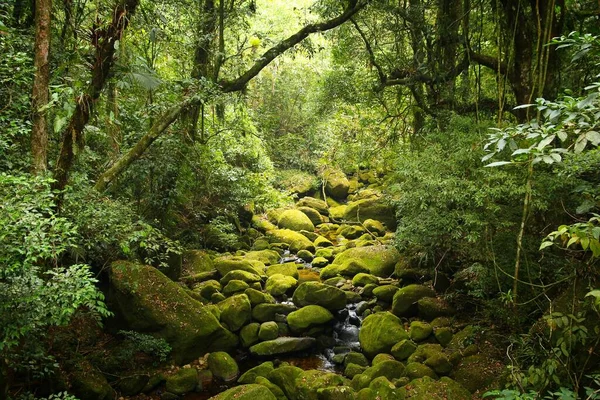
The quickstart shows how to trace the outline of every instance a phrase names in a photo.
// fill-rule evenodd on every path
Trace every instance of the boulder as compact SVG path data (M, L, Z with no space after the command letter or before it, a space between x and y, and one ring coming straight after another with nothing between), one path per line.
M116 394L104 375L96 369L87 361L83 361L71 374L71 390L74 395L81 399L100 400L113 400ZM0 388L1 391L5 388Z
M256 320L260 322L275 321L277 314L286 315L291 312L296 310L296 307L294 305L284 304L274 304L264 303L260 304L253 308L252 313L252 317Z
M356 389L361 389L368 386L375 379L382 376L386 377L390 381L400 378L405 375L405 366L401 362L393 360L388 360L379 363L368 368L360 375L353 378L353 387Z
M169 392L178 395L182 395L191 392L196 389L199 381L198 376L198 371L194 368L182 368L176 372L172 375L166 377L166 385L165 389Z
M392 347L391 353L396 359L401 360L405 360L411 356L417 349L417 345L413 341L408 339L404 339L399 342Z
M298 375L295 380L296 398L298 400L319 400L318 390L332 387L344 385L344 378L334 373L317 370L307 370Z
M357 273L352 280L352 284L355 286L359 287L363 287L367 285L368 284L376 284L376 286L379 282L379 278L373 275L366 273Z
M231 331L237 331L248 322L251 320L251 304L247 294L240 294L229 297L217 304L221 312L221 321L227 325Z
M372 293L380 301L388 303L392 303L395 293L399 290L398 286L394 285L382 285L374 289Z
M376 236L384 236L386 232L384 225L379 221L372 219L368 219L363 222L365 229Z
M278 400L269 389L262 385L256 384L248 384L234 387L208 399L211 400Z
M419 317L431 322L434 318L449 316L454 314L455 312L452 307L447 304L447 302L442 299L437 298L433 297L426 297L421 299L417 301L418 309L418 313Z
M259 230L263 232L266 232L277 229L276 225L271 222L266 218L264 216L254 215L252 218L252 226Z
M348 207L347 205L338 205L330 208L329 209L329 214L331 218L332 221L336 221L336 222L344 219L347 211Z
M302 307L310 305L318 305L332 311L344 309L346 305L346 296L344 292L336 287L331 286L318 282L304 282L298 286L293 295L293 301L297 306Z
M417 308L417 302L421 299L427 297L435 297L435 291L428 287L421 285L413 284L404 287L397 291L394 296L392 306L392 312L398 316L411 316L416 314Z
M333 246L333 243L328 239L320 235L313 241L316 248L325 248Z
M182 275L185 276L195 275L200 273L209 272L214 270L214 265L212 259L209 254L204 251L200 250L189 250L184 253L183 256Z
M370 272L363 260L348 260L341 264L333 264L329 265L321 270L320 274L321 280L326 280L340 275L348 277L353 277L357 274Z
M218 281L214 280L208 280L195 285L193 291L200 294L204 299L210 299L213 294L220 291L222 289L222 285Z
M269 303L275 303L275 299L270 295L262 292L256 289L248 288L244 292L248 297L252 306L257 306L258 304Z
M282 366L277 368L268 374L267 379L281 388L288 399L295 399L295 380L303 371L302 369L294 366Z
M271 243L285 243L288 245L291 252L296 253L301 250L307 250L312 252L316 251L313 242L300 233L289 229L277 229L268 232L268 236Z
M448 346L448 345L451 341L453 337L453 333L451 328L447 327L439 327L434 330L434 335L437 341L443 346Z
M329 322L334 318L330 311L318 305L309 305L290 313L287 318L287 323L292 331L299 332L307 330L312 327L325 324Z
M266 341L253 345L249 350L251 354L258 356L267 356L291 353L306 350L312 347L316 344L316 339L309 337L279 337L277 339Z
M263 341L276 339L279 335L279 329L277 323L273 321L269 321L261 324L258 335L259 339Z
M444 400L448 399L457 400L470 400L472 397L470 392L458 383L447 377L444 377L437 381L428 376L412 380L409 385L406 386L406 398L413 400Z
M433 329L430 324L420 321L414 321L410 323L410 327L409 336L413 341L418 342L422 341L426 339L430 336L433 331Z
M264 274L264 263L256 264L248 260L237 257L219 257L214 260L214 265L217 270L222 277L226 276L228 272L239 270L248 272L259 276ZM262 264L262 267L259 265Z
M222 293L226 296L228 296L232 295L236 293L242 292L249 288L249 284L241 280L237 280L233 279L235 280L230 280L225 286L222 291Z
M117 261L112 264L110 274L110 290L109 299L113 311L123 319L129 329L141 332L148 332L167 341L172 346L172 355L176 363L185 363L193 360L209 351L234 348L237 344L237 337L222 326L217 318L199 302L189 297L183 288L166 277L155 268L123 261Z
M318 396L319 399L330 400L356 400L356 392L349 386L338 386L332 387L321 388L317 390Z
M245 259L261 261L266 266L278 263L280 258L280 256L278 252L274 250L261 250L259 251L251 251L247 252L244 256Z
M323 222L323 218L319 212L315 209L310 207L300 206L302 207L298 207L298 210L305 214L310 220L315 227Z
M273 362L268 361L250 369L240 376L240 377L237 381L238 383L245 384L254 383L257 376L267 377L270 372L274 370Z
M338 200L342 200L346 198L348 194L349 188L349 182L345 174L341 170L337 170L332 168L329 168L323 172L323 178L325 182L325 192L330 196Z
M307 250L299 250L297 254L298 258L299 258L306 263L311 263L314 258L314 254Z
M501 363L491 359L484 355L480 354L466 357L461 360L459 364L455 367L450 376L457 382L472 392L480 391L481 392L491 388L493 383L501 376L503 367Z
M208 367L214 376L222 380L222 381L229 382L237 378L239 374L239 368L236 362L228 353L224 352L214 352L210 353L207 359Z
M259 339L258 335L260 328L260 323L251 323L241 328L240 333L240 339L241 345L245 348L247 348L258 342Z
M320 214L325 216L329 215L328 205L325 201L311 197L302 197L296 204L297 208L304 207L308 207L316 210Z
M316 268L322 268L326 267L329 263L329 262L326 258L322 257L315 257L312 262L312 266Z
M424 377L428 377L434 379L438 378L437 374L429 367L421 363L417 362L409 362L406 366L405 372L407 376L411 379L416 379Z
M297 280L290 276L286 276L282 274L274 274L268 278L265 287L266 291L273 296L280 296L284 294L293 288L297 285Z
M366 272L379 277L389 277L394 271L394 267L400 256L397 250L393 246L377 245L378 246L357 247L348 249L337 255L331 265L344 265L351 261L358 261L368 269L360 272Z
M298 232L302 230L305 230L310 232L314 232L314 224L307 215L303 212L297 209L292 209L284 211L279 217L278 222L278 228L289 229Z
M293 278L298 279L299 277L297 264L293 262L287 262L289 263L271 265L267 268L266 273L267 276L271 276L276 274L280 274L293 277Z
M347 208L345 209L343 218L348 221L364 221L370 219L376 220L382 222L390 230L395 230L397 225L395 210L393 206L391 205L383 198L371 197L372 198L363 199L348 203Z
M395 344L408 337L399 318L388 312L379 312L368 316L363 321L359 335L359 339L361 347L366 355L371 358L380 353L389 353L391 349Z

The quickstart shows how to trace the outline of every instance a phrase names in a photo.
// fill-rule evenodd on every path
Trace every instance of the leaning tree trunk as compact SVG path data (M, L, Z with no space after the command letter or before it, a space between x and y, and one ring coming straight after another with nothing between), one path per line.
M35 174L46 172L47 164L48 134L48 126L46 118L47 112L46 108L48 103L49 95L49 52L51 35L50 31L52 0L36 0L36 30L34 52L34 63L35 73L33 83L32 103L33 115L33 124L31 136L32 165L32 169Z

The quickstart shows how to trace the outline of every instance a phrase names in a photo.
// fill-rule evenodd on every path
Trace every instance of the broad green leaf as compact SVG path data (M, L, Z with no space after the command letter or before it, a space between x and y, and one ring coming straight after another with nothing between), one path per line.
M577 154L581 153L585 148L587 144L587 139L583 135L579 137L575 144L574 148L574 152Z
M590 131L586 133L586 138L594 145L598 145L600 142L600 133L599 133L596 131Z
M554 243L551 241L544 241L540 246L539 250L541 251L542 250L553 245Z
M509 161L497 161L499 162L495 162L485 165L485 167L494 167L501 166L513 163Z
M547 137L540 141L537 147L538 150L542 150L543 149L547 146L552 143L552 142L556 137L556 135L551 135Z

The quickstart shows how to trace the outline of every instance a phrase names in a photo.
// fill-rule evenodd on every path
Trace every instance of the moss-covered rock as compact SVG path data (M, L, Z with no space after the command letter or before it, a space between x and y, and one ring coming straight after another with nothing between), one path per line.
M357 247L346 250L336 256L332 263L334 265L342 265L350 261L360 261L368 270L358 272L367 272L379 277L388 277L394 272L394 267L400 256L397 250L393 246L377 245L378 246Z
M453 308L449 306L445 300L433 297L426 297L421 299L417 301L418 307L418 313L419 317L427 321L431 321L439 317L449 316L455 313Z
M297 265L293 262L288 262L288 263L272 265L268 267L266 272L267 276L271 276L277 274L281 274L286 276L290 276L296 279L300 278L299 277Z
M299 250L297 254L298 258L299 258L304 261L304 262L309 263L313 261L314 257L313 253L307 250Z
M328 206L326 202L322 200L311 197L302 197L296 204L297 208L304 207L308 207L316 210L319 214L327 216L329 213Z
M256 289L248 288L244 292L248 297L253 307L259 304L268 303L275 303L275 299L270 295L262 292Z
M227 324L227 325L231 331L238 331L244 325L251 320L251 304L246 294L239 294L228 298L217 304L221 312L221 321Z
M316 248L325 248L332 247L333 245L333 243L328 239L320 235L313 241Z
M267 387L259 384L249 384L247 385L242 385L234 387L208 399L210 400L278 400Z
M279 262L280 256L278 252L274 250L261 250L259 251L251 251L247 252L244 256L245 259L254 260L262 262L264 265L268 266Z
M381 376L374 379L369 385L369 389L373 391L375 396L374 399L391 399L404 400L403 389L397 389L395 385L387 378L385 376Z
M495 381L501 374L503 366L498 362L482 354L464 357L457 366L453 370L450 376L457 382L472 392L480 391L482 392L490 388Z
M266 378L261 376L257 376L259 377L256 377L255 383L264 386L271 391L271 393L275 396L277 400L289 400L281 388L270 381Z
M258 264L251 262L257 260L249 260L237 257L219 257L214 260L214 265L217 270L222 277L226 276L229 272L239 270L248 272L259 276L264 274L264 264L260 263Z
M214 352L210 353L207 359L208 367L214 376L226 382L236 379L239 374L239 368L236 362L228 353L224 352Z
M289 229L277 229L268 232L269 241L272 243L284 243L288 244L291 252L296 253L301 250L307 250L312 252L316 251L313 242L300 233Z
M269 321L261 324L258 335L260 340L266 341L267 340L272 340L277 338L279 334L279 329L277 323L273 321Z
M319 400L318 393L319 389L327 388L344 385L345 381L341 376L334 373L326 372L318 370L308 370L303 372L297 376L295 381L296 397L297 400Z
M194 390L198 384L198 371L194 368L182 368L170 376L166 377L166 390L171 393L178 395L188 393Z
M302 369L294 366L282 366L277 368L268 374L267 379L282 389L286 396L290 399L295 399L295 380L303 371Z
M317 390L318 398L320 400L356 400L356 394L354 390L349 386L337 386L333 387L321 388Z
M429 367L433 370L439 375L445 375L449 374L452 369L452 365L450 361L444 353L438 352L431 355L425 360L424 364Z
M411 362L406 365L405 374L411 379L416 379L424 377L429 377L433 379L437 379L438 377L436 373L429 367L423 364L416 362Z
M379 221L372 219L368 219L363 222L364 227L371 233L377 236L384 236L386 232L386 230L383 224Z
M345 199L348 195L349 187L349 182L345 174L340 170L332 168L327 168L323 173L323 179L325 182L325 192L330 196L337 200L341 200Z
M333 316L329 310L317 305L309 305L304 307L303 307L296 311L290 313L287 318L287 322L291 330L297 332L305 331L314 326L329 323L333 318Z
M368 368L367 366L363 366L353 363L348 363L345 368L344 372L344 376L349 377L347 378L352 379L357 375L361 374Z
M314 226L316 226L322 223L323 222L323 218L321 214L315 209L310 207L302 206L297 208L299 209L298 210L305 214L307 216Z
M329 265L321 270L320 273L321 280L326 280L337 276L354 277L356 274L370 272L363 260L348 260L341 264L333 264Z
M395 361L395 359L393 356L393 355L385 353L382 353L378 354L373 358L372 363L373 366L378 364L384 361Z
M359 341L364 352L367 356L372 357L379 353L389 353L391 349L395 344L408 337L399 318L388 312L380 312L382 313L371 314L363 320L359 335Z
M392 312L398 316L411 316L415 314L417 310L417 302L424 297L435 297L435 291L427 286L413 284L404 287L397 291L394 296L392 306Z
M314 230L314 226L312 222L308 216L303 212L297 209L292 209L284 211L279 217L278 222L278 227L284 229L289 229L298 232L304 230L311 232L315 231Z
M397 225L395 211L394 207L383 198L372 197L348 203L348 206L344 214L344 219L350 221L364 221L368 219L372 219L382 222L390 230L395 230Z
M274 370L273 362L268 361L250 369L240 376L240 377L237 381L238 383L245 384L254 383L257 376L267 377L270 372Z
M374 275L366 273L359 273L353 277L352 283L354 286L363 287L367 285L368 284L373 284L377 285L379 282L379 278Z
M147 374L134 374L123 378L118 381L117 387L118 391L123 395L128 396L133 396L142 392L150 380L150 376Z
M416 343L409 339L404 339L399 342L393 346L391 350L391 354L397 359L402 361L408 358L416 351L417 347Z
M430 324L420 321L413 321L410 325L409 335L412 340L417 342L422 341L426 339L430 336L433 331L433 329Z
M337 221L336 222L344 219L348 206L346 205L338 205L329 208L329 214L332 219L332 220Z
M425 360L434 355L443 352L443 348L439 344L429 343L421 344L416 348L418 349L408 358L408 362L419 362L423 363Z
M379 300L388 303L392 303L394 295L399 289L397 285L383 285L374 289L372 293Z
M370 366L368 360L365 356L364 354L357 352L349 352L344 359L344 365L349 365L347 364L353 363L360 366L366 367Z
M222 285L218 281L214 280L208 280L195 285L193 291L200 294L204 299L210 299L213 293L219 292L222 288Z
M260 327L260 323L251 323L244 326L240 331L240 339L241 345L245 348L247 348L258 342L259 338L258 335Z
M383 361L366 369L360 376L355 376L353 379L353 387L359 390L365 387L368 387L371 382L375 379L382 376L386 377L390 381L404 376L405 372L404 364L398 361L392 360L386 360L388 361Z
M266 232L277 229L277 226L271 222L266 218L264 216L254 215L252 218L252 226L261 231L266 233Z
M298 286L293 295L293 303L300 307L311 305L318 305L330 310L340 310L346 307L346 297L343 291L335 287L318 282L304 282Z
M451 328L447 327L442 327L434 329L434 335L437 341L443 346L448 346L448 345L451 341L453 337L453 333Z
M233 279L235 280L230 280L225 286L222 291L222 292L225 296L229 296L234 294L236 293L243 292L247 289L249 288L249 284L241 280L237 280Z
M279 337L277 339L266 341L253 345L249 350L251 354L258 356L268 356L280 354L286 354L306 350L312 347L316 344L316 339L309 337Z
M215 269L213 263L212 259L209 254L204 251L200 250L188 250L183 255L182 275L187 276L194 275L205 272L209 272Z
M469 346L475 343L478 335L477 329L472 325L468 325L460 331L454 334L452 339L448 345L449 348L457 350L464 350Z
M81 399L100 400L113 400L116 394L103 374L92 366L89 362L85 361L71 374L71 392L79 398ZM5 388L0 388L1 391Z
M342 236L347 239L356 239L362 236L366 231L362 226L358 225L347 225L345 224L340 226L336 233L337 235Z
M252 309L252 317L256 320L260 322L275 321L277 314L287 315L291 312L296 310L295 306L287 304L274 304L264 303L258 305Z
M450 399L455 400L469 400L472 398L470 392L458 383L447 377L444 377L437 381L430 377L423 377L423 378L412 380L409 385L406 386L406 399L417 400L446 400Z
M285 170L276 170L276 178L274 181L276 187L284 190L292 194L295 194L301 197L315 192L318 187L318 178L311 174L301 170L295 169L287 169Z
M265 287L266 291L273 296L280 296L284 294L289 291L297 285L297 280L290 276L286 276L282 274L274 274L268 278Z
M127 324L128 328L140 332L151 332L156 336L164 339L171 345L173 359L179 363L188 362L211 350L228 349L237 346L237 337L221 325L216 317L200 303L187 295L184 289L169 279L153 267L120 261L112 264L110 276L110 291L109 300L114 306L113 311L120 315Z
M329 262L326 258L322 257L315 257L312 262L312 266L316 268L322 268L326 267L329 263Z

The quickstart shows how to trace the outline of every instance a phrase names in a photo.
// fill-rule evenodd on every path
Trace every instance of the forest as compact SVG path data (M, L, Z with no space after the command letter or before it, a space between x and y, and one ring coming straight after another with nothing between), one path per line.
M600 399L600 0L1 0L0 5L0 400L206 400L469 400Z

